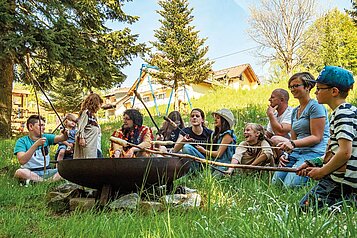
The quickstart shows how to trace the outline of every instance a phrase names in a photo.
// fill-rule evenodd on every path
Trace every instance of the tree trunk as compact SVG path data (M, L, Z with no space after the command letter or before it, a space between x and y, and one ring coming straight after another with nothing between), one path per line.
M178 84L176 79L174 82L174 109L175 111L179 111L179 107L178 96Z
M14 73L13 68L14 63L13 59L9 56L0 59L0 138L11 138L11 122L12 102L12 85L14 77Z

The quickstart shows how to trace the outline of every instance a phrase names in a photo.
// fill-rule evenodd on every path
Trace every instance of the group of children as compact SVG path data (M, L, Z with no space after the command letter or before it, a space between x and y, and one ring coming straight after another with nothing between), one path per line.
M45 179L57 180L61 179L56 168L51 168L49 164L50 162L49 145L59 144L56 154L57 160L61 160L65 158L95 158L101 154L100 143L101 134L99 125L95 114L100 108L103 102L100 96L96 93L92 93L81 103L80 117L77 119L73 114L68 114L64 120L65 128L62 128L60 135L49 134L45 134L45 119L39 115L33 115L28 118L26 125L29 134L17 140L14 149L14 153L17 157L21 167L16 171L14 176L21 181L30 182L28 181L39 182Z
M317 83L316 96L319 104L327 104L332 110L330 121L330 136L324 156L304 158L304 149L298 151L294 148L303 148L310 143L314 145L325 142L322 137L317 139L314 133L320 130L311 126L304 129L312 132L306 137L300 137L292 132L292 140L282 140L278 145L282 151L290 153L295 151L297 163L289 165L298 167L296 175L303 178L307 176L320 182L301 200L301 208L306 209L312 206L322 207L326 204L330 206L344 200L356 202L357 178L357 108L345 101L349 91L353 86L354 80L352 74L343 68L332 66L326 66L315 80L306 73L302 73L295 78L289 79L289 86L294 96L299 99L301 105L293 111L292 122L300 119L311 120L310 116L315 115L316 122L327 121L327 116L323 110L314 114L310 111L318 107L313 100L306 96ZM158 151L179 152L228 164L242 164L274 166L274 153L265 137L264 129L260 124L248 123L244 129L244 141L237 145L237 139L233 129L235 121L233 113L227 109L222 109L212 113L214 117L214 132L205 126L205 114L200 108L194 108L190 114L190 127L185 127L179 112L175 111L168 115L171 122L165 121L157 136L156 140L173 141L173 145L159 146ZM58 136L41 134L44 130L43 121L39 118L28 120L27 126L29 133L28 138L21 138L17 141L14 152L22 166L14 175L21 179L31 179L39 181L43 179L43 174L37 173L40 169L41 151L49 145L65 140L69 137L68 141L59 146L58 159L60 160L68 149L73 147L73 140L77 141L74 145L74 158L82 158L97 157L98 139L100 128L96 120L95 114L99 109L102 102L98 95L92 94L83 102L78 123L78 129L76 133L64 133ZM152 148L153 135L151 129L143 124L143 118L140 112L134 109L127 109L123 115L123 123L122 127L113 132L112 136L122 139L143 148ZM136 147L125 146L111 140L110 156L116 158L123 157L148 156ZM229 174L234 172L233 168L215 166L214 170ZM74 127L75 121L68 117L66 124L71 131ZM191 169L195 171L201 168L201 164L193 161ZM294 156L280 158L281 164L285 161L289 164ZM320 129L323 134L327 130L324 122ZM282 175L278 174L274 178L280 179ZM30 161L32 155L37 158ZM304 124L298 125L303 128ZM30 176L24 174L29 172Z

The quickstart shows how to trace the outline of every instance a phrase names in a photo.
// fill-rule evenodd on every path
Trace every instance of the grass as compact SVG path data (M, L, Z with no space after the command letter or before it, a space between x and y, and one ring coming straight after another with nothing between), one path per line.
M187 210L170 207L161 212L136 210L132 211L78 211L62 214L56 214L46 206L46 195L49 190L59 184L44 183L29 187L21 187L12 177L14 172L18 165L12 153L15 140L0 141L0 237L135 237L353 237L357 232L357 219L356 208L345 206L340 213L332 213L324 209L317 212L301 213L298 208L299 199L310 189L313 184L299 189L285 189L270 185L270 174L266 173L259 175L241 175L230 178L217 179L204 172L195 177L182 177L175 183L197 189L202 198L202 207ZM244 123L253 121L266 124L265 113L268 98L274 86L265 86L256 91L239 92L219 89L215 93L206 96L202 99L193 101L194 106L203 108L207 113L209 123L213 121L210 113L222 107L230 108L238 120L235 130L242 141L241 133ZM102 125L103 134L102 141L103 152L107 152L109 145L108 139L112 131L120 125L120 121L107 123ZM145 124L152 125L149 118L145 117Z

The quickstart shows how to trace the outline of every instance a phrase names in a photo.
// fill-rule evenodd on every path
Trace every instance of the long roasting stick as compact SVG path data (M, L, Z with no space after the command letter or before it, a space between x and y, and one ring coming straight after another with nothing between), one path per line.
M200 162L204 164L207 164L232 168L248 169L259 170L274 171L293 172L297 172L297 169L295 168L277 167L265 166L241 165L243 164L230 164L213 161L205 159L202 159L198 157L186 154L175 153L163 152L153 150L144 148L142 148L139 146L128 142L122 139L111 136L110 139L113 142L122 145L123 147L130 146L135 147L150 153L180 157L194 160Z
M194 142L182 142L164 141L153 141L150 143L160 145L166 145L183 144L190 144L211 146L216 145L232 146L235 147L252 148L267 148L278 149L281 147L273 146L248 146L233 144L226 144L214 143L210 143Z

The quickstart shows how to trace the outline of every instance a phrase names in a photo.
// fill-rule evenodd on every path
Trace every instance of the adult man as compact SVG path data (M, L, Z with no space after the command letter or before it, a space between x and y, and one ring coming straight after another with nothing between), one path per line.
M67 132L63 131L61 135L43 134L45 127L45 119L38 115L31 115L28 119L26 123L27 128L29 132L27 136L22 137L17 140L14 149L14 153L17 157L19 162L21 165L20 169L16 170L14 177L22 181L31 181L38 182L42 181L46 178L52 177L53 180L58 180L61 178L56 169L51 169L49 166L50 157L49 152L49 146L57 143L63 141L67 140L68 136ZM46 172L44 169L44 157L46 157Z
M273 143L275 145L280 142L285 140L285 138L290 139L291 123L291 119L292 107L288 106L289 96L288 92L284 89L278 88L273 91L269 99L270 105L268 106L266 114L267 114L269 121L266 132L266 137L270 139Z

